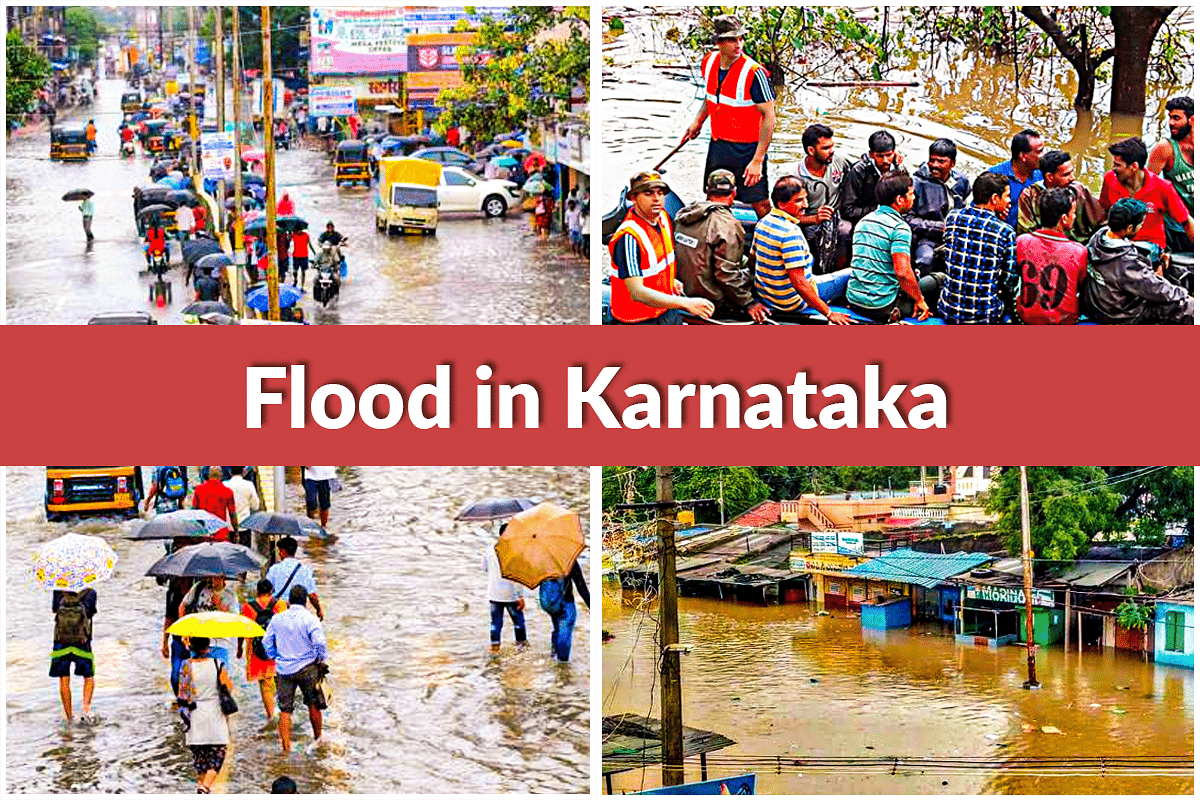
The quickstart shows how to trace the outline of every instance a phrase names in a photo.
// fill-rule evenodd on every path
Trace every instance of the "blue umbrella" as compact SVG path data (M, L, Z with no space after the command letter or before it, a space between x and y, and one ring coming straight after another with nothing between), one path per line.
M261 286L249 292L246 296L246 303L250 308L264 313L268 311L268 294L266 286ZM287 308L292 306L303 296L303 292L295 286L284 283L279 286L279 300L280 308Z
M502 156L494 159L494 163L498 166L503 167L509 167L511 168L516 167L520 164L516 159L509 156Z

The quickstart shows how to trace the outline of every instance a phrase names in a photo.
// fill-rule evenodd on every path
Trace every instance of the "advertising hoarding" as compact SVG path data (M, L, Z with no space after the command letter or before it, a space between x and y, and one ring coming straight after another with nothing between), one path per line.
M230 179L234 178L234 139L232 133L221 132L201 133L200 142L203 165L202 173L204 178L213 180Z
M349 116L356 113L356 95L354 87L344 86L322 87L310 87L309 102L310 114L315 117L322 117Z
M407 32L405 25L405 10L401 7L314 7L310 16L310 74L396 74L404 72L408 63Z

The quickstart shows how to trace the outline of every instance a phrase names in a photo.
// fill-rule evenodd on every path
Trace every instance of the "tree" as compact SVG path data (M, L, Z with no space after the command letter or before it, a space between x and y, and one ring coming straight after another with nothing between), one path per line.
M1194 469L1190 467L1145 467L1121 466L1104 468L1122 499L1115 513L1127 522L1139 544L1148 545L1161 544L1165 530L1169 527L1183 526L1190 535L1194 534Z
M725 517L727 521L770 497L770 491L751 467L724 467L696 466L685 468L676 468L675 493L676 499L724 499ZM721 518L721 507L716 505L696 507L696 520L704 522L718 522Z
M98 40L106 35L106 31L96 14L94 9L90 7L71 6L66 8L65 17L65 29L68 45L76 48L79 60L85 63L91 63L95 61Z
M573 92L579 90L587 94L590 65L590 45L587 28L590 11L588 7L515 6L503 18L488 18L480 26L475 44L459 48L458 57L462 65L463 85L440 93L438 104L445 109L437 124L441 129L464 124L480 142L506 131L526 129L530 120L550 115L557 101L569 103Z
M1028 467L1030 510L1031 543L1035 558L1066 562L1074 561L1086 552L1094 536L1125 531L1126 524L1116 512L1121 498L1108 484L1108 477L1102 468L1087 466L1063 466L1059 467ZM987 509L999 515L996 527L1009 553L1015 555L1022 550L1019 470L1015 467L1002 467L987 500Z
M18 31L14 29L8 32L6 40L6 76L5 85L7 118L12 120L32 110L36 91L50 78L52 71L48 60L34 48L30 47L23 42ZM6 126L6 134L11 131L11 127Z
M306 6L271 6L272 71L280 72L307 68L301 56L300 33L307 25L310 17L310 8ZM241 69L262 70L261 12L259 7L249 6L238 6L242 36L241 45L242 64ZM232 31L232 25L228 24L225 30Z

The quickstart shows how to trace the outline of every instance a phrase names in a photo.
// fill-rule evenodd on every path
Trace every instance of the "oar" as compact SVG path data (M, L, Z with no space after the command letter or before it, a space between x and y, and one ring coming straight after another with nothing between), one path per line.
M683 146L687 144L690 139L682 141L674 148L654 167L654 171L660 171L665 163L674 155L681 150Z

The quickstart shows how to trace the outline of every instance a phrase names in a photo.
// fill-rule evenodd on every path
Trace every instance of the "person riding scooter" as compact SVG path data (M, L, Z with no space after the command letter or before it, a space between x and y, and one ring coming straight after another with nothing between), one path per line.
M339 260L339 265L340 277L345 278L347 275L347 269L344 255L341 250L342 246L349 243L347 238L335 230L334 224L331 220L327 222L325 232L321 234L318 240L319 245L329 244L333 246L335 253Z
M152 267L156 273L161 275L169 261L169 256L166 243L166 233L160 218L155 215L146 231L146 245L145 256L147 265Z

